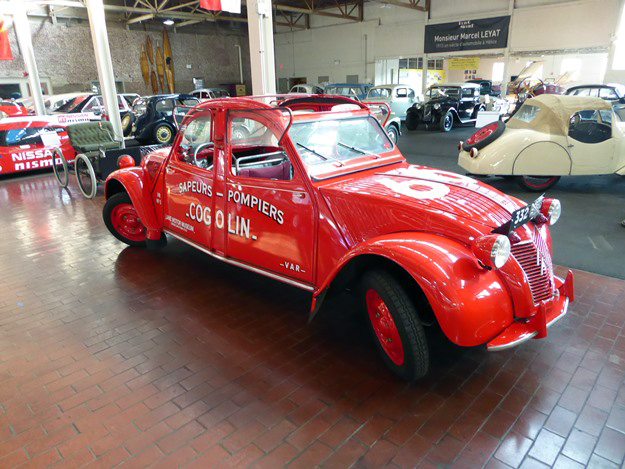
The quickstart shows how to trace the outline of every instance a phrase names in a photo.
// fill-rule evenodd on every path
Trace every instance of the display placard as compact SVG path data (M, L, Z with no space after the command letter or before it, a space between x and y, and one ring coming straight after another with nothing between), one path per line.
M479 57L462 57L458 58L450 58L448 61L448 70L477 70L479 67L480 61Z
M503 48L507 47L510 19L510 15L490 18L460 21L456 22L426 25L425 29L424 52L430 53Z

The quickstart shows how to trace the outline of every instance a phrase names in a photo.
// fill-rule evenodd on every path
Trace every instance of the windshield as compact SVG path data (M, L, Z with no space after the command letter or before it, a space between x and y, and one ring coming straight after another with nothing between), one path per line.
M334 170L338 167L349 165L352 161L366 157L377 159L379 155L392 150L393 145L384 131L374 117L368 116L362 117L330 120L310 121L294 123L289 130L289 135L292 141L308 170L309 174L313 176Z
M80 95L68 101L64 104L56 109L56 112L63 113L68 113L73 112L78 109L89 96L90 95Z
M390 88L374 88L370 89L367 97L370 98L376 98L378 97L383 98L387 98L391 96L392 94L392 89Z
M143 98L139 98L135 100L132 110L137 116L142 114L145 113L147 105L147 101Z
M432 97L443 96L447 96L455 98L460 98L460 87L432 87L428 92L428 96Z

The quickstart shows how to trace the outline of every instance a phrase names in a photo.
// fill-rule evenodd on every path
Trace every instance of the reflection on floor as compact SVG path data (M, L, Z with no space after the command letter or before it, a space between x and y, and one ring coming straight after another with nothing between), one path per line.
M458 349L435 339L433 369L427 379L408 387L391 377L377 356L351 301L328 305L320 318L307 327L308 294L217 262L173 240L159 252L128 249L108 234L101 220L102 196L90 201L81 197L75 185L62 192L50 174L31 177L0 180L0 338L0 468L20 465L76 467L92 463L108 468L124 462L127 467L227 466L290 467L466 467L584 467L617 467L623 463L625 448L625 282L577 271L577 300L566 317L550 330L548 340L534 341L512 350L490 354L480 349Z

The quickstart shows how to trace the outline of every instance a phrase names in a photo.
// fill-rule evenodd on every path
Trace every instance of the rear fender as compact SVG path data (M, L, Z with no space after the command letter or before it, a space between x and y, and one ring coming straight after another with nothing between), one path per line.
M349 262L359 256L366 255L379 256L393 262L406 271L420 287L427 298L441 328L449 340L460 346L476 346L487 342L498 334L513 321L514 308L511 297L499 273L494 270L486 270L480 266L468 247L450 239L427 233L395 233L374 238L358 245L341 259L336 269L326 279L315 293L315 297L325 292L334 279Z
M151 184L147 175L142 167L132 167L115 171L106 179L104 189L107 201L114 194L121 192L121 188L129 195L133 205L141 221L145 225L147 239L152 240L159 240L161 236L161 227L158 221L152 200L150 190Z

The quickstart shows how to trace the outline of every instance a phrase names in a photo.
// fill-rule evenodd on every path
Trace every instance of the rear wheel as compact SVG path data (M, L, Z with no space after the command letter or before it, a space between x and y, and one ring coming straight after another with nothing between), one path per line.
M130 114L125 114L121 120L122 127L123 133L124 136L128 136L130 134L131 126L131 119L132 121Z
M529 191L536 192L541 192L546 190L550 188L556 184L560 180L560 176L518 176L516 180L521 187Z
M173 140L174 136L174 132L171 126L164 124L159 124L156 128L154 132L154 137L158 144L166 145L170 144Z
M76 156L75 163L75 169L78 185L80 190L85 197L90 199L95 197L97 190L97 181L92 163L86 155L81 153Z
M420 322L413 302L400 284L387 272L380 270L374 270L366 273L363 277L361 284L361 296L363 307L367 314L369 326L377 346L386 364L396 375L409 382L414 381L422 377L427 373L429 366L429 352L423 328Z
M105 225L114 236L121 241L133 247L146 247L146 230L137 213L128 194L124 192L115 194L108 199L103 210L103 217Z
M55 148L52 153L52 165L54 174L60 186L64 188L68 186L69 180L69 176L68 165L63 153L60 148Z
M453 114L451 111L447 111L440 119L439 126L441 131L444 132L449 132L453 127Z

